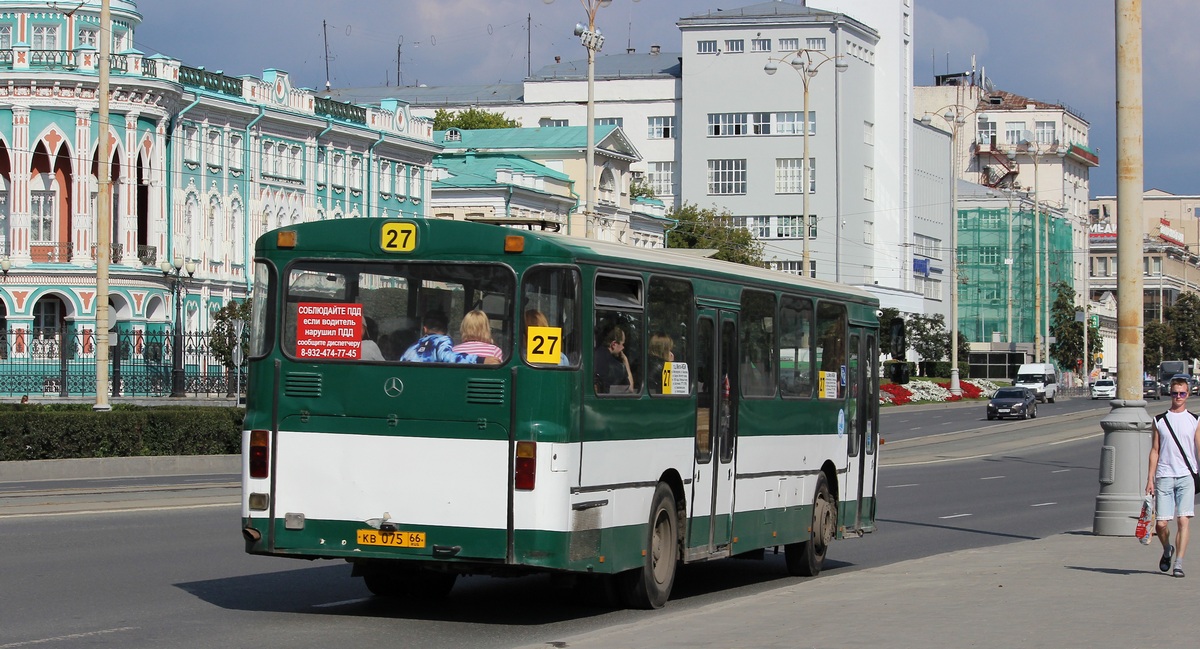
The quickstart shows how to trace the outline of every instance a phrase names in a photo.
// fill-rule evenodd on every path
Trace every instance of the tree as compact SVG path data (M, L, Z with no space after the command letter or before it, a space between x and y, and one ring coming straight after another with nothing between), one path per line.
M1098 332L1087 323L1076 320L1077 308L1074 301L1074 290L1065 282L1060 281L1053 285L1056 297L1052 305L1051 322L1051 333L1057 340L1050 347L1051 356L1058 364L1060 368L1073 369L1080 367L1079 362L1083 360L1083 338L1085 327L1088 333L1088 343L1089 353L1098 350L1101 344Z
M733 216L727 211L718 213L715 208L701 209L695 204L684 203L675 207L667 216L677 221L677 225L667 235L668 248L717 249L715 258L758 267L763 266L762 245L754 239L749 231L735 224Z
M1179 296L1174 305L1165 310L1164 319L1169 325L1172 330L1172 344L1168 347L1164 347L1164 355L1167 360L1188 360L1200 357L1200 299L1193 293L1184 293Z
M232 378L238 365L238 358L243 366L248 353L248 340L245 327L239 340L236 334L236 322L247 324L251 317L251 307L248 301L231 302L212 313L213 324L209 334L209 347L212 354L226 369L230 396L234 395ZM240 347L240 355L235 359L235 350Z
M922 375L928 376L932 374L933 364L949 357L950 349L950 342L943 315L939 314L932 315L914 314L907 319L907 335L910 346L921 358L920 366ZM960 332L960 350L963 339Z
M629 195L631 200L639 197L650 198L656 198L656 195L650 185L637 181L633 181L630 185Z
M515 120L507 118L504 114L491 112L476 108L469 108L462 111L455 112L442 109L437 110L434 117L434 130L446 130L452 128L468 130L514 128L520 127L520 123Z
M1145 324L1143 338L1143 365L1144 371L1154 371L1163 360L1179 360L1177 359L1164 359L1164 350L1172 349L1175 345L1173 328L1168 324L1153 319Z

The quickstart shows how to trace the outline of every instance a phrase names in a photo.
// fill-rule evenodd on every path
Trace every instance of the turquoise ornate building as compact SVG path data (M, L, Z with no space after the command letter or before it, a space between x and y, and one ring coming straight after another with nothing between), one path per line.
M260 76L232 77L159 55L146 56L131 47L141 16L132 0L111 0L110 119L106 126L98 120L98 45L100 0L63 3L0 0L0 285L0 396L35 393L94 394L98 137L110 138L112 196L111 230L110 319L117 359L128 370L171 361L162 352L174 323L175 297L180 298L184 332L207 332L213 310L246 296L252 279L247 271L256 237L279 226L322 218L378 216L424 216L430 191L432 159L439 152L428 120L411 117L406 104L392 100L368 108L325 99L311 90L294 87L286 71L269 69ZM190 393L206 391L204 378L221 374L213 359L195 347L186 357ZM159 267L164 261L196 270L178 286ZM159 384L126 382L127 393L155 393Z

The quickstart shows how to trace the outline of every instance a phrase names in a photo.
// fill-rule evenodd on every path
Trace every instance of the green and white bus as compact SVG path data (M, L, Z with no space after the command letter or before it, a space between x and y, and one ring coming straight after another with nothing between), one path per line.
M467 222L366 218L305 223L270 232L257 241L254 264L248 398L243 443L242 531L250 554L347 560L375 595L426 597L447 595L459 574L589 573L616 585L629 606L658 608L668 600L678 565L784 549L789 573L816 576L833 539L873 531L876 521L879 324L877 299L855 288L685 254ZM486 325L497 351L409 361L420 339L429 351L446 332L456 345L467 316Z

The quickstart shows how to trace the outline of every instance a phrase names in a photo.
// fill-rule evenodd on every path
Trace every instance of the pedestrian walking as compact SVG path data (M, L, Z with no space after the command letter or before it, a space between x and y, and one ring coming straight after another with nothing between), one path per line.
M1189 521L1194 516L1196 451L1200 432L1197 416L1185 409L1190 387L1184 379L1173 379L1170 383L1171 406L1168 411L1155 417L1156 434L1152 436L1146 492L1155 496L1156 512L1155 532L1164 549L1159 563L1160 572L1168 572L1178 578L1184 577L1183 562L1189 538ZM1170 543L1169 524L1173 518L1177 521L1175 544Z

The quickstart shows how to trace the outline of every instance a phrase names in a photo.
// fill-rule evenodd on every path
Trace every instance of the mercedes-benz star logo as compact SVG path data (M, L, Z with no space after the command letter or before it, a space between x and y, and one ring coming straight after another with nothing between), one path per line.
M391 377L385 381L383 388L386 395L393 398L398 397L403 392L404 386L403 382L398 377Z

